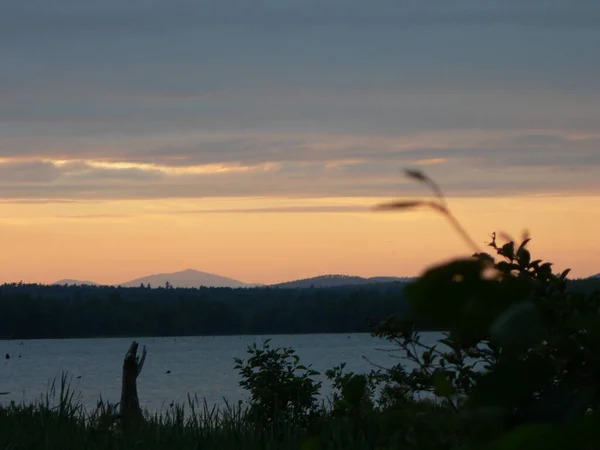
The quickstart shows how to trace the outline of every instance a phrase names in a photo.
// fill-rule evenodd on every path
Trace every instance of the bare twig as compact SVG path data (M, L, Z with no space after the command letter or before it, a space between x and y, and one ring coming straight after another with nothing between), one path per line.
M370 360L367 356L363 355L362 354L362 358L370 364L375 367L383 370L387 372L391 371L390 370L390 368L385 367L375 363Z

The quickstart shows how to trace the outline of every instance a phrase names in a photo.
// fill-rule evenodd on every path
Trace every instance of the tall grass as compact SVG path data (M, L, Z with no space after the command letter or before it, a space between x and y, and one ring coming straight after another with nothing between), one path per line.
M117 406L100 399L95 410L89 411L81 404L81 399L70 386L70 379L64 374L59 383L53 382L48 391L39 401L29 404L12 402L5 406L0 406L0 450L46 450L119 449L176 450L181 449L250 450L322 448L333 449L362 449L375 448L368 442L367 434L359 433L352 435L342 423L330 422L316 430L306 430L284 420L265 428L256 425L249 413L249 406L241 402L231 404L226 402L223 407L209 406L205 399L189 396L186 404L172 405L163 414L144 412L145 420L137 426L124 432L118 424Z

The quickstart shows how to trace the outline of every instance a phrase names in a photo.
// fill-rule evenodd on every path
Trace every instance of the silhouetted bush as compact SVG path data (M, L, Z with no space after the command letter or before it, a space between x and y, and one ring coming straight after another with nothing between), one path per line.
M278 425L277 421L282 420L301 427L307 427L313 418L318 415L318 396L321 383L316 381L312 378L320 373L299 363L300 359L292 348L280 348L272 349L269 344L270 340L266 340L260 348L255 344L248 347L247 353L251 356L245 361L239 358L235 359L235 368L241 376L240 386L250 391L250 416L262 427Z

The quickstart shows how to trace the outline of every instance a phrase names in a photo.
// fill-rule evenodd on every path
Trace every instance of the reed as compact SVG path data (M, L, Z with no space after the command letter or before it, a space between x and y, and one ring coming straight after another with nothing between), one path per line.
M307 430L285 421L277 421L277 426L265 428L259 427L249 414L249 405L240 402L231 404L225 400L224 407L210 406L205 399L189 395L186 404L173 404L163 413L144 413L144 420L139 427L122 432L116 420L116 407L100 398L96 410L90 411L83 407L80 396L71 388L70 378L64 373L59 380L52 382L47 392L36 402L28 404L12 402L0 408L0 448L4 450L44 450L121 449L173 450L182 449L256 450L275 449L311 449L311 438L316 430ZM366 446L366 437L352 437L344 426L324 414L321 428L327 429L326 441L321 438L319 448L344 449L356 449L373 448L371 444Z

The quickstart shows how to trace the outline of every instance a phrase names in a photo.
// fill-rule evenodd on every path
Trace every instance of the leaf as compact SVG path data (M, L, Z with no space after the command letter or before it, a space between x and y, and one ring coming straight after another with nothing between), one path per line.
M513 259L514 259L514 242L510 242L503 245L500 251L500 254L508 258Z
M420 171L408 169L405 170L405 175L410 178L417 180L417 181L426 182L427 180L426 176Z
M512 305L493 322L490 328L490 334L492 339L501 345L513 345L526 346L539 341L543 338L544 330L535 306L533 302L528 301L526 302L520 302Z
M456 393L456 389L446 376L442 371L435 372L433 377L434 379L434 392L436 396L443 397L448 397L453 395Z
M526 249L524 248L520 248L517 252L517 257L519 264L522 268L526 268L529 265L531 258L530 252Z
M570 273L571 269L569 268L570 269L566 269L561 273L560 278L561 280L565 280L568 274Z
M500 261L500 262L496 264L496 269L506 274L510 274L512 270L518 270L519 266L515 264L510 263L506 261Z
M374 209L380 210L403 209L409 209L425 205L425 202L419 201L396 201L398 202L393 202L377 205Z
M524 249L526 245L530 242L532 238L525 238L521 244L520 245L518 250Z
M446 328L456 325L465 318L465 314L473 315L478 308L478 302L472 302L489 292L490 282L483 280L482 275L487 264L481 260L469 258L467 259L456 259L441 265L432 267L425 272L420 279L406 286L405 293L411 305L413 314L421 320L426 320L429 326ZM455 282L457 279L463 280L459 283Z

